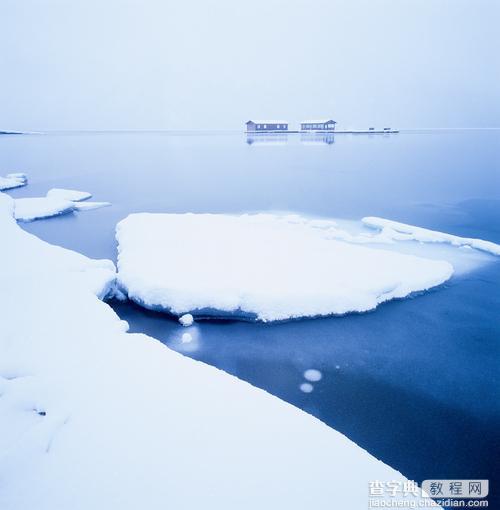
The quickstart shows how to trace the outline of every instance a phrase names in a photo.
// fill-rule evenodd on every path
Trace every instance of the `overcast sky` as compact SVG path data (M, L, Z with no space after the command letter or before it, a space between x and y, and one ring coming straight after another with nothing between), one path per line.
M56 129L241 129L244 121L254 118L299 120L303 118L332 117L345 127L385 126L408 127L499 127L500 109L500 0L177 0L2 0L0 4L0 129L39 130Z

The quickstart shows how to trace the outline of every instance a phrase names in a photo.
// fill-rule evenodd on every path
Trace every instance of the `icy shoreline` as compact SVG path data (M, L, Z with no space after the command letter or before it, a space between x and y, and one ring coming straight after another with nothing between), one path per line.
M218 370L175 353L147 335L126 333L127 324L120 320L108 305L100 301L113 287L115 275L111 261L95 261L74 252L48 244L23 231L14 221L14 200L0 192L0 234L4 245L0 253L0 308L3 314L0 323L0 466L0 507L6 510L37 509L67 509L206 508L296 508L337 506L357 510L366 508L369 480L406 480L399 473L374 458L340 434L292 406ZM180 335L187 330L179 325Z

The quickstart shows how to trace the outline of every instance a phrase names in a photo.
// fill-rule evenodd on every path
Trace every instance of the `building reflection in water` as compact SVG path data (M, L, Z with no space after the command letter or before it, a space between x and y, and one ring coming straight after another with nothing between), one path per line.
M288 135L279 133L264 134L259 133L257 134L248 134L246 139L246 143L250 145L286 145L288 141Z
M275 145L286 145L288 142L289 134L273 133L262 134L247 134L246 141L247 145L264 145L268 146ZM325 144L330 145L334 143L334 133L300 133L300 142L305 145L323 145Z
M302 144L309 145L321 145L326 144L330 145L334 143L334 133L301 133L300 140Z

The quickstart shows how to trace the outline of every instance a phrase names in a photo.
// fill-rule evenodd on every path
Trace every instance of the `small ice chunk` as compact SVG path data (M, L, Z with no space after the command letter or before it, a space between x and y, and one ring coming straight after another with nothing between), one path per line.
M26 198L16 199L14 212L15 218L19 221L31 221L42 218L46 218L71 212L76 209L73 202L64 199L43 197L38 197L36 198Z
M184 333L182 336L181 341L184 345L186 343L190 343L192 340L193 339L191 334L187 333Z
M192 325L194 321L193 315L188 313L183 315L179 318L179 322L182 326L187 327Z
M76 210L90 210L109 206L112 204L109 202L75 202L74 205Z
M53 188L47 192L47 197L61 199L75 202L79 202L91 198L91 193L81 191L66 189L57 188Z
M314 386L312 384L308 383L302 383L300 386L300 390L305 393L310 393L314 390Z
M25 186L28 181L27 176L23 173L11 173L2 178L0 175L0 191L5 190L13 189L19 187Z
M316 382L321 380L322 378L322 372L316 369L309 369L305 371L303 375L305 379L312 382Z
M75 211L95 209L111 205L109 202L82 202L91 196L90 193L72 190L54 188L49 191L45 197L26 198L22 198L14 200L15 206L15 218L19 221L32 221L38 219L47 218Z
M27 180L27 175L24 173L20 172L16 172L14 173L10 173L6 176L8 177L12 177L24 179L26 182Z
M363 224L371 228L381 231L385 237L391 237L392 240L413 240L422 243L446 243L454 246L461 247L468 246L500 257L500 245L490 241L473 238L467 238L415 226L377 217L364 217L362 220Z

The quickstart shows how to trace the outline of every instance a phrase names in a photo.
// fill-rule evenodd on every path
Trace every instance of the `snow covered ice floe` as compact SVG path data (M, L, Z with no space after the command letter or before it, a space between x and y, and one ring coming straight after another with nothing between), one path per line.
M91 193L76 190L56 188L53 188L47 192L47 197L52 198L57 198L61 199L75 202L79 202L91 198Z
M75 204L72 202L64 199L45 197L36 197L32 198L23 198L15 199L15 218L20 221L32 221L38 219L51 217L68 213L75 210Z
M298 409L219 370L183 356L145 335L126 333L127 325L100 299L113 289L114 269L111 261L96 261L60 247L52 246L19 228L13 217L14 200L0 193L0 232L3 240L0 255L0 476L2 481L0 505L1 510L108 509L166 508L203 509L331 508L331 504L352 510L365 509L370 480L406 480L401 474L376 459L342 435Z
M334 221L310 220L296 216L282 216L271 214L243 215L239 216L208 214L132 214L117 225L119 286L133 300L145 307L177 314L191 313L195 315L230 315L268 321L369 311L385 301L429 289L446 281L453 273L453 267L446 261L429 259L340 240Z
M4 177L0 176L0 191L12 189L24 186L27 184L27 178L26 174L22 173L10 173Z
M80 191L54 188L50 190L45 197L23 198L15 199L15 216L18 221L32 221L38 219L47 218L64 214L74 211L89 210L111 205L109 202L90 202L86 200L92 196L90 193Z
M80 211L87 210L91 210L109 206L112 204L109 202L102 202L86 201L84 202L75 202L74 205L76 210Z
M493 255L500 256L500 245L492 242L479 239L462 237L427 229L377 217L366 217L361 220L366 226L380 230L380 234L374 239L380 242L404 241L413 240L424 243L445 243L460 247L469 247L489 253Z

